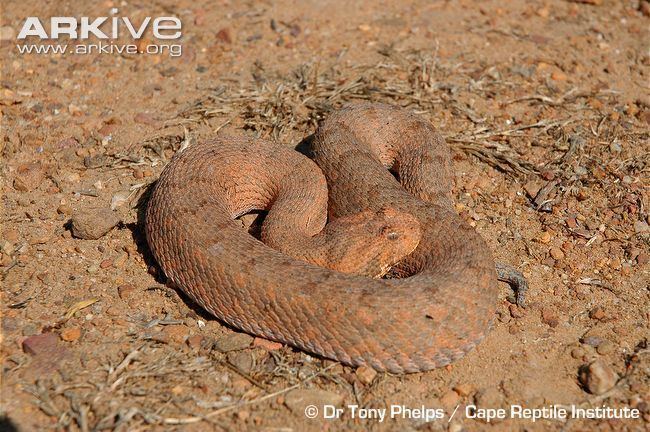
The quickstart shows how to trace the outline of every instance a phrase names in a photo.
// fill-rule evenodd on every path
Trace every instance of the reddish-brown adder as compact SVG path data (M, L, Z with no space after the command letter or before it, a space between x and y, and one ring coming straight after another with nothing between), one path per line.
M428 122L404 109L378 104L360 104L334 112L319 128L313 140L313 161L292 149L262 140L222 137L189 147L176 155L164 170L152 194L146 213L146 233L151 250L167 276L207 311L239 329L352 365L370 365L376 369L399 373L423 371L448 364L464 355L483 338L493 318L497 299L497 274L491 253L482 238L454 212L451 197L451 169L448 145ZM264 243L250 235L235 218L253 210L269 210L261 232ZM500 277L522 283L518 276L499 266ZM387 273L394 278L369 278Z

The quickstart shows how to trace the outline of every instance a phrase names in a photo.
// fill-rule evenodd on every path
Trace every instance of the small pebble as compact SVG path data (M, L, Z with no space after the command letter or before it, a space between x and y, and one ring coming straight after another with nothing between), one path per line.
M14 179L13 186L16 191L23 192L28 192L34 190L44 182L45 174L42 164L39 162L32 162L34 163L29 163L18 166L16 176Z
M523 309L518 306L514 304L510 304L509 306L509 310L511 317L516 318L520 318L526 315L525 314L523 310Z
M582 189L577 192L576 197L578 201L583 202L581 201L585 201L590 198L589 197L588 191Z
M193 335L189 337L188 336L187 342L188 346L193 349L197 349L200 348L203 340L203 337L200 335Z
M453 409L457 406L459 401L460 401L460 397L457 392L450 390L445 393L440 399L440 403L447 412L453 411Z
M528 196L532 199L533 199L537 196L539 192L542 187L541 183L537 181L530 181L524 185L524 189Z
M57 207L57 213L65 215L71 215L73 212L73 210L71 206L67 204L62 204Z
M27 338L22 342L23 350L34 357L34 361L33 366L42 370L49 371L54 369L68 354L68 350L59 341L59 336L54 332L38 334Z
M113 260L113 266L116 268L122 268L128 259L128 253L124 252L117 256L118 257Z
M646 1L640 1L639 4L639 11L646 17L650 17L650 2Z
M229 352L227 355L228 362L240 371L245 373L249 373L252 369L254 364L252 355L249 349L245 351L237 351Z
M586 354L585 350L581 347L576 347L571 350L571 356L575 359L582 359L585 355Z
M232 39L231 34L229 29L225 28L223 28L216 33L216 39L221 42L228 44L232 44Z
M130 297L135 293L136 293L136 287L130 284L125 284L118 287L118 294L121 299L124 300Z
M609 354L614 351L615 347L614 343L608 340L606 340L597 346L596 350L598 354L605 355Z
M81 335L81 329L78 327L72 327L70 328L66 328L61 331L60 335L61 339L67 342L73 342L79 339Z
M570 217L566 219L565 222L568 228L573 229L577 228L578 226L577 222L575 217Z
M580 380L589 393L596 395L602 394L614 387L618 379L617 373L608 365L599 359L582 368L580 375Z
M319 389L297 389L289 392L285 395L284 403L295 415L304 416L306 407L312 405L316 406L319 410L325 405L339 406L343 401L343 397L336 393Z
M597 336L587 336L583 338L582 337L581 342L584 344L589 346L596 347L600 345L603 341L603 339Z
M33 323L26 323L23 327L22 331L22 335L25 336L33 336L39 334L39 329L37 325Z
M237 394L242 394L249 390L253 385L245 378L241 376L237 375L231 378L231 383L232 393Z
M592 319L597 320L601 320L605 318L605 312L603 308L599 306L598 306L594 308L589 312L589 317Z
M73 116L79 116L83 115L83 111L80 107L72 103L68 105L68 112Z
M0 41L4 41L13 40L15 36L15 31L13 27L9 26L3 26L1 27L0 28Z
M5 240L10 241L8 242L16 243L20 237L20 232L16 229L7 229L3 234Z
M360 382L366 385L370 385L376 376L377 376L377 372L373 368L365 366L360 366L362 367L357 368L355 373Z
M227 352L241 350L250 347L253 341L253 337L247 334L243 333L234 333L221 337L215 341L214 348L221 352Z
M58 338L56 334L51 332L49 333L44 333L28 337L22 342L23 350L27 353L33 355L37 355L47 353L56 350Z
M134 120L136 123L143 124L151 126L157 126L161 123L160 122L150 114L146 113L139 113L134 116Z
M562 260L565 256L564 252L559 248L557 247L550 247L549 251L550 256L555 260Z
M0 90L0 105L11 105L15 104L20 103L20 99L17 94L13 91L7 88ZM0 32L2 31L1 29Z
M76 211L72 217L72 235L81 239L94 240L98 239L106 234L119 223L120 219L114 212L107 208L101 208L97 209L87 209Z
M110 136L118 129L118 125L114 123L110 123L103 126L97 131L100 136L102 137L106 137Z
M253 346L255 347L259 347L268 351L275 351L281 349L283 346L283 344L278 342L268 340L268 339L257 337L255 337L253 341Z
M463 383L455 386L453 389L458 395L462 397L466 397L470 395L474 390L474 388L471 384L467 383Z
M154 335L153 339L159 342L178 345L184 343L187 338L189 330L186 326L182 325L166 325L158 334Z
M558 326L559 320L556 310L552 308L548 307L544 307L541 312L542 322L543 322L553 328Z
M555 176L554 172L549 170L545 170L541 172L541 175L543 179L549 181L554 180Z
M638 220L634 222L634 230L636 234L642 234L649 233L650 231L650 227L647 222Z
M7 241L0 241L0 251L4 254L8 256L12 256L15 251L14 245L11 242Z

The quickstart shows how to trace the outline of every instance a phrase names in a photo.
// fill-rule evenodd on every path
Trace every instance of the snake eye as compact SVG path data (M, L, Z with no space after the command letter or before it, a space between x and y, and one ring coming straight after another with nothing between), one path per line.
M389 232L386 236L387 239L390 240L397 240L399 238L399 234L395 232Z
M399 239L400 235L398 232L394 231L392 226L388 225L381 228L381 235L388 239L389 240L393 241Z

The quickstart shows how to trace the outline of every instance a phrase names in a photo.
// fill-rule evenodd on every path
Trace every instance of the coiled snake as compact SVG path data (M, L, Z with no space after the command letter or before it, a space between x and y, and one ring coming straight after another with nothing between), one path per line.
M484 337L494 315L497 298L497 274L491 253L482 238L454 212L451 197L451 171L449 148L428 121L404 109L378 104L358 104L333 112L318 129L313 139L313 161L288 147L258 139L222 137L191 146L178 153L164 169L147 205L145 228L149 246L167 277L210 313L238 329L352 365L369 365L378 370L398 373L422 371L443 366L464 355ZM254 210L269 211L263 223L261 241L250 235L236 218ZM497 269L505 279L514 280L504 267Z

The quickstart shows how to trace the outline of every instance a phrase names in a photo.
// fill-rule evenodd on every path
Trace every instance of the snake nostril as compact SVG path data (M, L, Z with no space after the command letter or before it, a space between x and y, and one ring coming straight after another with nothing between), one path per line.
M387 239L390 240L397 240L399 238L399 234L395 232L389 232L386 236Z

